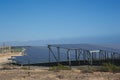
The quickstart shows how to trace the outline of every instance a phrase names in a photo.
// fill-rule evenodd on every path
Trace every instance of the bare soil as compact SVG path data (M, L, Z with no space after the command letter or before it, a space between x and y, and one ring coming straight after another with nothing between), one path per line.
M116 73L102 72L85 73L83 73L79 70L75 69L71 70L66 70L56 71L52 71L41 69L28 70L24 70L19 68L20 69L6 70L0 70L0 80L120 80L120 73Z

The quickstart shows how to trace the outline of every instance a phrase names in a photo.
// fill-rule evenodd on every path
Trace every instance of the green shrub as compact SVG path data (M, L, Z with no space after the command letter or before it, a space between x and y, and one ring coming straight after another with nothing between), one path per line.
M24 67L22 67L20 68L24 70L28 70L30 69L26 66L22 66Z
M95 70L96 69L92 66L87 65L85 66L81 66L78 68L77 69L81 71L83 73L93 73Z
M113 64L109 63L103 63L103 66L101 70L107 72L120 72L120 68L117 66Z
M50 71L54 71L65 70L71 70L71 68L70 67L59 64L57 65L59 66L54 66L49 68Z

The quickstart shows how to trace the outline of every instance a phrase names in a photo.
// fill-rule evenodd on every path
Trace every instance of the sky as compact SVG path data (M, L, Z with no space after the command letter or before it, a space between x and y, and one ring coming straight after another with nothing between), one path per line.
M106 42L112 39L111 42L115 42L120 43L120 0L0 0L0 42L11 41L23 41L38 40L42 40L61 39L76 39L80 38L87 39L86 42L90 39L92 43L93 42L96 41L91 39L95 39L99 41L104 39L105 37Z

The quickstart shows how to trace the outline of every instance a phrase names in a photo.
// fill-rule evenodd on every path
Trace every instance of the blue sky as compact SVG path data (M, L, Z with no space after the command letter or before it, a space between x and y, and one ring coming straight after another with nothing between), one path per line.
M0 42L11 41L20 41L39 40L59 39L80 38L87 38L89 42L89 38L98 39L98 36L101 40L105 38L106 41L108 37L108 43L110 38L115 38L111 41L115 42L118 38L120 41L120 0L0 0Z

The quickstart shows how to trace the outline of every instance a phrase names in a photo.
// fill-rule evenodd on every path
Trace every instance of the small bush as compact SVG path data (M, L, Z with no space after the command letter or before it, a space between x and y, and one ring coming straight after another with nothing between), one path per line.
M120 68L117 66L113 64L109 63L104 63L102 69L100 70L107 72L120 72Z
M28 70L30 69L26 66L22 66L24 67L22 67L20 68L24 70Z
M54 66L49 68L50 71L54 71L65 70L71 70L71 68L66 66L64 66L60 64L57 65L59 66Z
M93 73L95 69L94 70L93 66L92 66L86 65L88 66L80 67L77 69L79 70L83 73Z

